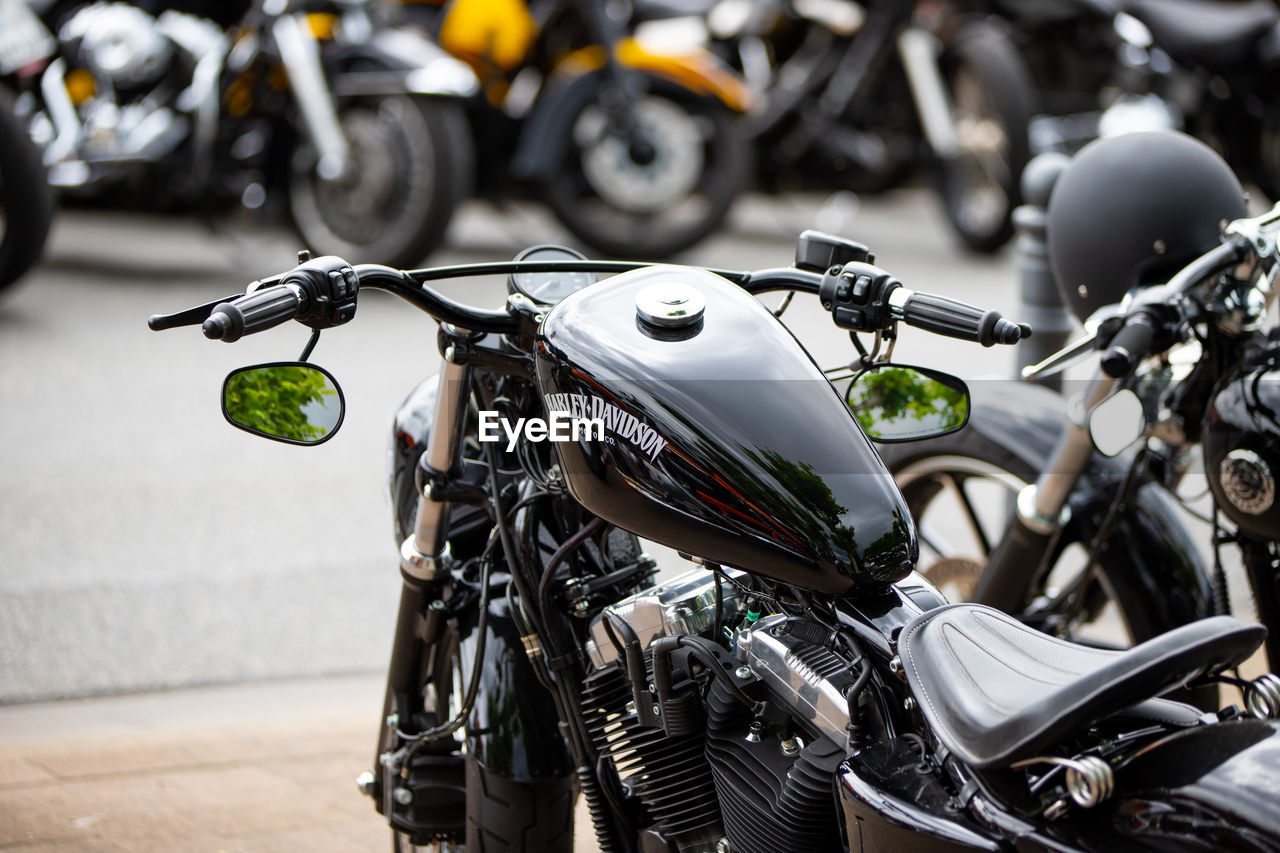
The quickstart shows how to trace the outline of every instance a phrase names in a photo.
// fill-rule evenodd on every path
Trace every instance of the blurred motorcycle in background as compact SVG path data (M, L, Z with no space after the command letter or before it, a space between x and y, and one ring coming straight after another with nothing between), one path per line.
M471 103L470 119L479 163L478 191L498 199L523 186L538 190L554 214L578 239L598 252L619 257L652 259L667 257L699 242L719 225L749 178L752 149L738 118L749 106L750 92L737 74L706 49L696 45L674 47L631 36L629 9L619 15L603 0L455 0L444 5L404 3L405 18L423 25L453 55L470 63L482 81L484 97Z
M1280 9L1270 0L1034 0L976 0L973 4L997 13L1010 22L1037 81L1049 116L1038 118L1032 124L1032 149L1074 151L1093 137L1136 131L1180 129L1202 140L1222 154L1242 180L1255 184L1270 200L1280 199L1280 90L1275 71L1280 67Z
M1038 107L1031 77L1003 27L985 16L967 15L955 4L933 0L858 3L851 0L720 0L705 11L708 35L721 54L741 69L763 103L751 119L762 185L771 189L796 185L874 193L898 185L919 166L930 173L950 225L966 247L983 253L997 250L1012 236L1011 212L1019 202L1019 176L1030 155L1027 128ZM639 17L652 20L675 12L672 4L641 0L637 6Z
M1187 135L1165 131L1108 137L1084 148L1058 179L1048 208L1049 257L1068 303L1089 333L1027 371L1028 378L1054 375L1100 352L1097 370L1075 402L1036 385L992 382L976 393L969 428L952 436L887 448L882 453L923 533L922 573L953 598L977 601L1009 612L1038 629L1094 645L1142 640L1206 615L1231 612L1220 547L1237 544L1259 620L1272 631L1265 648L1273 671L1280 661L1280 512L1274 504L1280 430L1276 420L1277 338L1273 315L1280 208L1247 219L1243 188L1221 157ZM1185 524L1188 517L1198 517L1212 527L1214 566L1209 570ZM1199 468L1206 479L1203 491L1183 482Z
M35 75L56 49L54 40L23 0L0 0L0 291L16 282L40 256L47 237L55 206L54 193L47 183L39 149L32 143L15 111L14 98L26 80Z
M51 185L81 197L136 198L149 207L189 206L256 209L283 200L303 241L318 251L352 253L408 266L423 259L439 242L456 204L469 192L470 148L459 100L477 90L473 73L417 33L385 27L366 0L257 0L243 5L206 2L147 4L58 0L38 4L42 20L56 39L56 52L39 73L24 77L16 108L42 150Z

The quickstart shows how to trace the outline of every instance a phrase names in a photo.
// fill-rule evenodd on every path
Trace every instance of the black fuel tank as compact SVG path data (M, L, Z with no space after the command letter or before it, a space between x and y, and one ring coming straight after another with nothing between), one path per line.
M917 557L916 533L901 493L840 397L796 339L760 302L725 279L705 271L659 266L627 272L568 296L549 312L540 329L537 352L538 379L549 411L604 420L604 435L557 444L569 490L589 511L639 535L689 553L812 590L841 596L864 584L899 580L907 575ZM653 298L655 287L670 303L694 305L705 299L705 313L682 328L658 327L638 317L637 297Z

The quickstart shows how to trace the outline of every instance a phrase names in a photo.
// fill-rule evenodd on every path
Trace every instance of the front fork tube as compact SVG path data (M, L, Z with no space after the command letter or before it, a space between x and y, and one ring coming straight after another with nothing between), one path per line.
M1019 494L1012 520L1003 539L990 553L986 567L974 590L972 600L1006 612L1017 612L1025 608L1026 598L1047 553L1064 522L1064 512L1068 501L1095 450L1088 429L1088 415L1096 405L1107 398L1117 381L1099 372L1086 393L1079 420L1071 419L1056 446L1048 464L1035 483Z
M950 97L939 66L941 45L933 34L919 27L909 26L898 35L897 48L926 139L935 156L942 161L952 159L959 149L956 125Z
M350 150L341 126L331 92L323 70L318 43L311 32L305 14L281 15L272 24L271 31L309 136L318 154L316 174L324 180L334 180L345 174L350 165Z
M416 690L422 649L418 634L427 587L433 587L447 575L449 559L447 520L448 503L431 498L429 487L420 497L415 532L401 546L402 595L394 637L388 677L389 695L395 697L400 718L405 719L412 708L404 706ZM432 470L445 476L456 467L462 443L471 383L471 368L451 362L446 352L446 360L440 374L435 413L426 451L427 465Z

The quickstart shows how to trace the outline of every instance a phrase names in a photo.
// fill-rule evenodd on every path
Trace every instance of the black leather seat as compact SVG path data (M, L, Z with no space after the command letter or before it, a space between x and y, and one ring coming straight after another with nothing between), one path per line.
M1146 702L1206 672L1233 666L1247 658L1262 642L1266 630L1222 615L1185 625L1125 651L1108 651L1077 645L1031 629L998 610L975 604L954 604L926 612L907 625L899 636L898 651L907 681L940 741L959 758L974 767L993 767L1038 754L1084 726L1142 703L1139 716L1159 716L1161 704L1175 717L1180 704Z
M1189 65L1201 65L1214 70L1223 70L1251 62L1254 58L1256 45L1268 31L1280 24L1280 12L1270 0L1253 0L1243 3L1218 0L1130 0L1124 5L1129 14L1143 22L1151 32L1156 44L1178 62Z

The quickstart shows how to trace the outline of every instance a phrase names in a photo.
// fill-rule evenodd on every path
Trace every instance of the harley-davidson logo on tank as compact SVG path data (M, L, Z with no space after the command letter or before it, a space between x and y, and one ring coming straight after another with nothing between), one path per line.
M574 421L602 422L606 431L636 447L652 462L669 443L651 427L630 413L595 395L560 393L546 395L546 406L549 413L564 412Z

